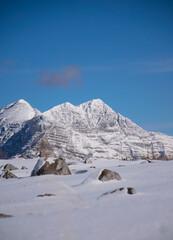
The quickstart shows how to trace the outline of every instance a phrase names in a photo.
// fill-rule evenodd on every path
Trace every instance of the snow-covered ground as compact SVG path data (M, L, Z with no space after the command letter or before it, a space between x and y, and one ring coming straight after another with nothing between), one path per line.
M20 169L12 171L19 178L15 179L0 179L0 213L12 215L14 217L0 218L0 239L5 240L35 240L33 239L42 240L60 239L67 240L95 240L100 239L115 240L173 240L173 161L154 161L150 163L141 160L135 161L103 160L93 160L93 164L86 164L79 162L75 165L69 165L72 175L64 176L46 175L42 176L30 177L31 172L38 159L13 159L11 160L0 160L0 175L4 166L7 162L14 165ZM98 180L99 173L103 167L117 172L123 177L121 181L114 180L107 182L102 182ZM137 193L132 195L127 194L127 187L131 187L135 188ZM46 193L55 194L52 196L36 197L40 194ZM124 187L124 190L104 195L103 194ZM22 165L29 169L21 169Z

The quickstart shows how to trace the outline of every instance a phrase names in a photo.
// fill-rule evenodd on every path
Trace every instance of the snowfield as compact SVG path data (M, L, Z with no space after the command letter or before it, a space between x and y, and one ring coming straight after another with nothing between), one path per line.
M21 159L17 158L9 160L0 160L0 174L3 175L3 166L9 162L20 169L12 171L18 178L16 179L6 179L0 178L0 213L11 215L14 217L0 218L0 239L5 240L29 240L33 239L42 240L60 239L67 240L101 240L105 239L110 240L151 240L173 240L173 196L173 161L153 161L151 164L144 160L130 161L108 160L92 160L93 164L85 164L79 161L74 165L69 165L72 175L63 176L49 175L29 177L38 159ZM106 182L102 182L98 180L98 175L103 168L109 169L118 172L123 180L113 180ZM127 187L134 187L137 193L131 195L127 193ZM54 195L48 196L37 197L46 193ZM22 165L29 169L21 169ZM119 189L124 188L121 192Z

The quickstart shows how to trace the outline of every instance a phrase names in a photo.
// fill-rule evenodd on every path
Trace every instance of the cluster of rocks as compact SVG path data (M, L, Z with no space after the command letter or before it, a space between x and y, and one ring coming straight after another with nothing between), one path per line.
M106 169L103 169L98 177L99 180L104 182L106 181L115 180L119 180L117 181L121 180L121 177L117 172ZM100 196L97 198L99 198L106 195L111 194L115 192L125 190L125 188L123 187L119 187L121 188L118 188L112 191L104 193ZM128 194L135 194L136 192L136 190L135 189L131 187L127 187L126 190Z
M66 161L62 158L57 158L50 162L49 160L39 159L36 164L31 174L31 176L37 176L49 174L60 175L69 175L72 173L71 172ZM112 180L116 180L120 181L121 180L121 176L117 172L109 170L110 169L102 169L100 173L99 172L98 180L105 182ZM9 171L18 170L18 168L11 164L6 164L3 169L5 172L2 177L7 179L10 178L16 178L18 177L11 172ZM135 194L136 192L135 188L130 187L124 188L125 187L121 187L108 192L106 192L99 196L99 198L106 195L111 194L118 191L122 191L126 189L127 194ZM87 170L79 170L74 173L76 174L82 174L87 172ZM52 194L49 194L45 193L47 194L41 194L37 197L52 196ZM85 163L92 163L92 161L88 161L88 158L86 162L85 160ZM24 166L23 165L21 169L28 169Z
M2 178L8 179L11 178L17 178L17 176L10 171L19 170L18 168L13 165L8 163L8 164L5 165L3 169L4 173L5 172L2 176ZM20 168L23 170L27 169L27 167L23 166Z
M7 179L12 178L17 178L17 176L10 171L17 170L18 170L18 168L11 164L6 164L3 169L4 173L5 172L2 177L3 178Z

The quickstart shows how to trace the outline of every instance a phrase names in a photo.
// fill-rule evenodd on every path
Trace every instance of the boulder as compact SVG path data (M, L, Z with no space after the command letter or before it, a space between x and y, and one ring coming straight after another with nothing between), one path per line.
M4 167L3 171L9 171L14 170L18 170L18 168L11 164L6 164Z
M55 159L53 163L51 163L48 161L44 161L44 164L41 166L42 167L37 170L39 171L34 171L33 169L32 174L30 175L34 176L35 175L39 176L40 175L52 174L57 175L70 175L71 173L69 169L67 164L64 159L60 158L56 158L58 159ZM34 173L33 175L33 170L34 172Z
M127 189L127 193L130 194L135 194L136 192L137 191L133 188L129 187Z
M2 177L7 179L12 178L16 178L18 177L9 171L6 171Z
M27 167L23 166L21 168L22 170L29 169Z
M106 169L103 169L100 174L98 178L100 181L104 181L115 180L121 180L121 176L116 172Z
M45 164L45 160L43 158L39 158L35 166L34 167L34 168L31 173L31 176L36 176L39 169Z

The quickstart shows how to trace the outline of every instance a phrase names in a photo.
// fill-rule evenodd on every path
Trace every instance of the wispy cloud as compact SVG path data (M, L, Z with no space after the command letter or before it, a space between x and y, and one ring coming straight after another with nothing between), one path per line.
M82 67L82 70L88 72L109 72L120 71L122 67L123 66L119 66L115 65L117 66L86 66Z
M62 67L59 71L54 71L47 69L42 70L40 74L39 84L48 86L53 87L70 87L76 85L80 85L82 84L81 69L80 67L72 65L68 66L66 66Z
M133 64L136 69L135 71L134 69L134 73L160 73L173 72L173 59L165 59L167 60L153 61L148 61L135 63Z
M123 72L121 71L131 74L137 74L162 73L173 72L173 58L169 58L171 59L167 59L155 61L147 61L131 62L117 63L116 65L112 66L106 65L108 66L84 66L82 69L86 72Z
M7 60L3 60L0 66L0 70L2 71L6 71L10 69L10 68L15 66L16 65L18 61L16 60L9 60L5 59Z

